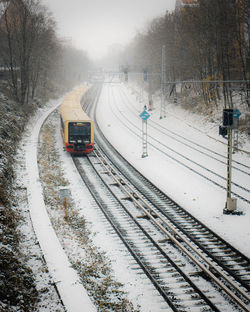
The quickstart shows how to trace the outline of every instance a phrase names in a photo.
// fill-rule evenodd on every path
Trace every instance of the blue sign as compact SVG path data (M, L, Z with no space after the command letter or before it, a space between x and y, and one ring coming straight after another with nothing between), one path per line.
M233 113L233 117L236 119L238 119L240 117L241 113L238 109L234 109Z
M147 120L150 116L150 115L145 109L140 115L140 116L143 120Z

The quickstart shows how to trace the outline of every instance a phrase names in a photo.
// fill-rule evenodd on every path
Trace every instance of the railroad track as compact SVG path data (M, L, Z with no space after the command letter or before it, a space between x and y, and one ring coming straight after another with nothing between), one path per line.
M196 161L183 153L178 151L177 149L171 148L169 144L165 144L163 139L157 139L158 136L152 136L148 134L148 144L162 153L166 157L177 163L187 169L220 188L221 189L226 190L226 178L222 174L207 166L206 161L201 164L200 161ZM166 138L171 138L172 141L177 142L181 146L185 146L208 159L213 159L214 165L218 164L226 166L225 158L226 157L184 137L179 135L176 133L151 120L150 120L148 125L156 130ZM130 100L124 92L117 93L116 94L112 88L108 90L109 103L112 103L111 108L114 115L128 130L130 132L141 140L141 128L134 124L125 113L117 110L115 103L117 101L123 101L125 104L134 115L140 115L135 110ZM250 201L249 197L250 193L249 187L239 181L232 180L232 195L250 205ZM233 161L233 169L240 173L243 181L247 181L250 174L250 167L236 161ZM220 172L223 168L224 173L224 167L220 167ZM115 101L112 101L113 97Z
M183 145L189 147L197 152L217 161L225 166L227 163L227 157L224 155L196 141L190 139L182 135L181 135L165 126L155 121L150 120L150 126L155 129L164 134ZM250 167L241 162L232 159L232 168L243 173L243 174L250 175ZM122 98L123 96L126 100L126 104L131 112L135 113L135 108L128 95L125 91L123 86L121 89ZM141 112L137 109L136 113L138 116ZM174 116L174 117L178 119L178 116ZM168 114L174 115L172 114L168 112ZM220 143L227 144L222 142Z
M96 125L96 149L92 155L82 158L73 158L74 163L88 188L111 225L139 266L151 281L158 293L172 311L250 311L250 260L196 219L147 180L120 155L104 138Z
M250 298L248 295L247 288L233 278L207 255L196 246L192 240L188 240L183 233L179 232L163 215L155 210L151 204L147 205L144 197L113 167L102 153L97 149L92 156L73 159L82 177L103 213L141 268L151 281L162 297L173 311L189 311L194 309L198 311L237 311L237 306L248 312ZM236 259L238 267L241 264Z

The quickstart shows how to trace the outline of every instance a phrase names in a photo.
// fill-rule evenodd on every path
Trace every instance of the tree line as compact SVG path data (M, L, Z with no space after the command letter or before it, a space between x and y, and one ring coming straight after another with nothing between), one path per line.
M87 72L90 62L86 53L75 49L65 40L58 38L55 30L56 24L51 14L45 6L41 4L40 0L8 0L2 2L2 16L0 13L0 65L4 70L8 72L7 79L8 82L7 87L10 93L17 102L23 107L28 107L37 98L44 98L48 93L52 94L57 89L66 89L83 80Z
M166 46L165 50L166 76L167 81L179 81L196 80L208 82L221 80L225 81L240 80L246 81L249 77L249 60L250 52L249 48L250 26L250 2L247 0L196 0L195 5L185 6L172 12L167 12L161 17L156 18L150 23L145 31L138 32L134 39L125 49L120 61L132 71L142 71L144 67L151 73L156 72L160 73L162 64L162 45ZM230 88L228 87L223 91L225 96L230 96ZM220 95L214 89L213 93L216 97Z

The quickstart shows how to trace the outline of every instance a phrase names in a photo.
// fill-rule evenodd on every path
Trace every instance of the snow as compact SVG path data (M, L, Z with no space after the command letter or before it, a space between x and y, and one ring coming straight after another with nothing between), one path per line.
M95 234L91 238L95 246L103 250L111 262L115 277L118 281L124 285L124 291L128 293L128 298L133 302L135 307L139 306L143 312L160 312L164 308L166 312L166 303L159 300L156 295L157 292L145 276L144 274L138 274L140 271L138 266L134 267L134 261L132 257L116 235L112 234L113 231L95 202L89 193L80 176L75 168L71 156L63 151L63 146L59 131L58 131L57 135L60 154L60 160L63 161L63 167L66 178L70 185L71 194L74 199L75 207L79 213L79 215L84 217L88 224L90 231Z
M56 284L67 311L75 312L84 310L89 312L96 311L85 290L79 280L79 278L71 266L69 261L55 233L47 213L44 202L42 187L39 178L37 159L37 148L39 131L41 126L47 115L53 111L58 104L57 102L55 106L51 108L42 115L33 126L30 137L26 145L26 150L25 155L26 159L27 179L27 188L29 207L31 217L36 234L41 247L49 269L54 281Z
M222 214L226 200L226 190L219 188L214 184L195 174L193 170L197 171L204 175L209 177L210 173L182 158L182 154L214 171L226 178L226 165L216 162L212 159L206 157L200 153L195 152L188 147L170 138L169 133L165 134L155 129L155 123L175 133L226 156L227 149L226 142L219 136L218 131L219 124L206 121L199 114L191 113L176 105L167 103L166 118L160 119L160 99L155 99L154 108L148 121L148 157L142 158L142 137L141 133L142 121L139 115L143 111L146 100L141 102L134 89L117 84L105 84L97 109L98 121L102 131L117 150L132 164L159 188L195 216L245 254L250 258L250 217L249 204L237 198L237 210L244 212L242 216ZM250 179L234 169L232 179L250 190ZM239 152L232 157L250 167L250 159L247 154ZM242 149L250 151L250 142L244 138L245 143ZM191 170L177 162L175 158L188 166ZM245 197L250 200L249 192ZM221 178L217 177L218 182L221 182ZM227 181L223 181L225 188ZM179 155L172 151L177 150ZM160 147L165 153L159 151Z
M167 104L167 118L159 119L160 99L155 98L154 108L148 121L148 157L142 158L142 144L141 133L142 121L139 116L143 109L144 103L140 102L131 87L121 84L104 84L97 110L98 122L104 134L123 156L157 186L191 213L245 254L250 258L250 231L249 227L250 219L249 204L238 198L238 209L244 213L240 216L223 214L227 192L194 172L199 171L205 176L210 176L209 172L191 163L187 158L191 159L217 172L222 176L226 177L226 165L207 158L199 152L195 152L188 147L170 137L169 131L172 131L171 136L179 135L207 147L213 151L226 155L226 145L221 143L222 138L218 136L218 124L208 122L198 114L188 112L179 106ZM72 269L68 259L53 229L46 210L37 165L37 158L38 136L40 128L47 116L60 104L59 100L52 103L35 119L29 127L25 147L25 151L29 208L36 234L42 249L51 274L56 283L67 311L83 311L90 312L96 310L83 287L80 283L76 271ZM63 164L65 174L70 183L71 194L79 211L91 224L91 231L96 232L93 242L104 250L110 258L116 276L119 281L123 282L130 298L136 304L140 305L143 311L160 311L161 303L156 307L155 302L151 300L152 287L132 270L129 259L121 246L119 240L110 239L110 230L104 223L100 213L94 208L95 204L88 193L83 187L82 183L69 155L62 150L62 144L58 129L57 135L60 158ZM233 170L233 180L249 189L250 179L245 179L241 172ZM232 157L250 166L249 157L244 153L237 153ZM250 151L250 145L248 139L242 138L242 149ZM155 129L154 122L164 128L161 132ZM217 177L217 181L221 181L221 177ZM179 156L173 151L178 150ZM128 267L127 273L123 267ZM180 141L184 139L177 137ZM183 159L182 155L188 157ZM186 166L179 163L183 162Z

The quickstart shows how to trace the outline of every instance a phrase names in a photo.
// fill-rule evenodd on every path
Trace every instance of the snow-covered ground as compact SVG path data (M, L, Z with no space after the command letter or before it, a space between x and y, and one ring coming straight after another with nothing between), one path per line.
M43 193L39 179L39 175L37 163L37 145L40 128L47 115L47 111L39 120L36 124L26 148L26 166L28 174L27 181L27 188L29 207L34 228L47 263L49 269L63 299L64 304L68 311L82 311L83 305L86 309L86 311L96 311L89 298L85 290L79 281L79 279L76 273L72 268L70 263L53 229L44 204ZM54 106L49 112L54 111Z
M60 104L60 100L49 104L46 111L40 112L28 127L24 144L24 149L26 164L26 178L23 186L27 187L28 202L31 219L39 244L40 245L53 281L56 284L63 301L64 305L68 311L81 311L84 306L87 312L97 311L88 296L85 289L79 281L77 274L73 269L53 229L44 203L43 192L39 176L37 160L37 155L39 132L42 125L47 116ZM50 311L50 307L48 305L48 311Z
M105 84L98 105L97 113L99 125L112 144L135 166L148 178L177 202L239 249L250 258L250 231L249 227L250 219L249 205L241 200L238 200L238 209L244 213L240 216L223 214L226 197L226 192L196 174L186 167L173 160L174 155L169 148L177 149L196 161L207 162L199 153L192 154L189 148L157 132L150 126L150 122L154 121L176 133L226 155L226 145L220 143L221 139L218 135L218 125L206 122L197 114L187 112L179 106L168 104L167 109L167 118L159 119L160 100L155 102L148 124L148 157L142 158L142 143L140 134L142 122L139 116L145 104L140 102L130 88L121 84ZM38 146L38 131L47 114L60 104L60 100L50 104L46 110L39 114L29 127L23 144L26 160L26 174L24 180L28 190L29 207L37 236L47 261L50 272L61 292L68 311L80 311L81 305L85 306L84 311L89 312L95 310L80 283L77 275L68 261L65 252L58 242L46 213L41 186L38 174L36 153ZM90 197L81 182L69 155L62 150L62 144L59 132L59 120L56 134L60 160L64 169L74 203L81 215L87 218L89 229L95 233L93 240L110 258L114 268L114 273L119 281L124 283L129 298L136 306L141 305L141 311L160 311L162 304L151 301L149 285L133 272L119 242L113 239L107 227L103 224L104 220L98 213ZM250 167L249 156L242 153L238 153L232 156ZM149 136L156 137L167 146L165 150L168 156L157 149L157 142L153 141ZM217 165L215 169L226 176L226 165ZM246 140L241 149L250 150L250 142ZM232 177L240 183L241 175L237 173ZM249 179L244 182L244 186L249 189ZM138 135L132 134L131 129L137 131ZM128 271L123 271L126 266Z
M223 214L226 200L226 191L218 187L172 159L174 157L193 169L209 177L210 173L192 165L171 150L175 150L187 157L200 163L226 178L226 165L217 162L193 150L171 138L171 133L163 134L153 128L155 122L173 132L217 152L227 156L227 149L226 140L219 136L218 132L219 124L205 120L201 115L189 112L174 104L167 104L166 118L160 119L160 99L155 101L154 108L148 121L148 157L142 158L142 140L141 135L142 121L139 115L143 111L146 101L142 102L132 88L117 84L105 84L98 106L98 122L104 134L122 155L158 187L195 216L249 257L250 257L250 205L242 200L237 199L237 210L244 212L241 216ZM233 170L231 179L250 190L250 178L243 175ZM232 158L241 162L250 167L250 156L238 151ZM244 138L241 148L250 152L250 141ZM161 146L155 140L165 144L164 150L168 155L162 153L156 148ZM136 135L130 130L136 131ZM247 197L250 201L249 192ZM226 188L226 181L224 181L224 185ZM220 177L217 182L221 182Z

